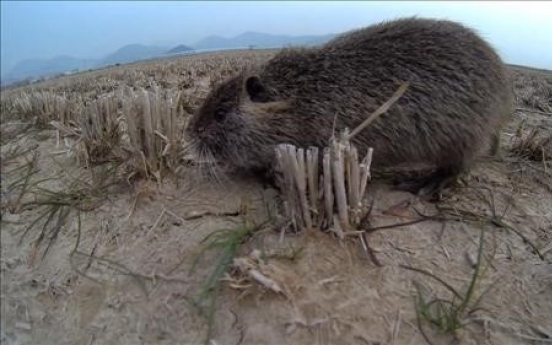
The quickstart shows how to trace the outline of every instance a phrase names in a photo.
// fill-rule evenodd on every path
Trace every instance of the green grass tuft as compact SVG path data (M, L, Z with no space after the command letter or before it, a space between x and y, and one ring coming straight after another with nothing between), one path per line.
M248 222L244 217L240 225L235 228L221 229L210 234L201 241L203 247L201 251L195 259L190 270L190 274L194 274L198 263L205 254L210 251L216 251L216 256L213 260L213 268L201 286L199 293L196 297L190 300L191 305L197 308L206 319L207 327L207 331L205 343L208 344L212 336L215 319L216 302L221 290L221 280L230 267L235 257L237 256L240 245L246 242L265 226L266 222L258 224Z
M420 284L415 281L416 295L415 305L419 328L426 341L430 344L432 343L426 333L424 332L422 322L424 321L431 325L438 333L445 334L455 335L469 323L469 316L477 311L482 310L479 306L483 297L489 290L488 288L476 298L475 293L477 285L481 277L484 273L483 266L484 229L483 227L480 237L477 260L468 288L463 293L436 275L428 271L419 268L403 265L401 267L424 275L431 278L439 283L447 289L450 293L451 297L447 299L437 298L429 299L425 297Z

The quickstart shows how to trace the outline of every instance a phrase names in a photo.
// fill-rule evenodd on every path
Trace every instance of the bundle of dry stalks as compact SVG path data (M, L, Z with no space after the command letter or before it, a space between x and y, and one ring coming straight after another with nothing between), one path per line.
M181 147L180 122L183 122L181 109L183 105L179 105L180 92L161 91L158 87L154 87L152 91L141 90L135 91L128 87L123 87L116 92L101 96L96 100L90 102L80 113L76 121L64 124L59 121L51 122L65 138L65 142L69 151L75 155L80 164L87 166L110 161L127 162L132 175L153 176L160 178L160 173L163 168L167 168L172 171L176 170Z
M276 147L276 154L277 166L283 177L280 182L283 192L285 213L295 231L316 228L332 228L340 237L344 237L347 232L357 227L369 211L369 206L367 202L367 185L371 178L370 169L373 153L373 149L369 148L363 160L359 161L358 149L350 142L353 137L372 123L375 119L383 114L404 94L409 84L405 83L399 88L395 94L360 125L351 132L346 129L342 132L339 138L330 138L329 146L324 148L322 159L322 164L319 164L319 150L315 147L311 147L306 150L289 144L281 144ZM321 165L322 171L318 172Z
M113 94L109 96L103 96L90 103L78 119L78 128L81 134L78 142L76 151L78 160L88 165L91 163L102 163L108 161L117 160L123 158L124 154L121 148L121 131L119 127L120 117L119 113L118 100Z
M534 161L540 161L544 162L552 160L552 131L548 131L537 128L532 128L523 134L524 123L522 122L516 134L512 139L511 151L517 156Z
M13 111L22 119L34 119L38 125L45 125L54 120L65 124L70 120L74 118L75 109L77 101L75 100L69 100L67 97L47 91L40 92L22 92L18 97L13 100L12 107Z
M158 178L162 168L167 168L173 171L177 168L181 145L181 132L178 125L177 119L182 117L182 111L179 105L180 92L162 92L156 87L151 91L142 90L136 91L126 88L122 97L123 115L126 122L126 129L129 147L136 157L140 157L136 167L140 171L147 175L151 173Z
M370 168L373 150L371 147L364 159L359 162L357 149L350 143L347 130L341 135L340 139L332 139L329 147L325 148L323 153L322 172L319 172L319 152L317 147L311 147L306 150L287 144L281 144L276 149L277 160L283 176L284 190L284 208L287 216L291 221L291 225L296 231L305 229L334 227L338 234L353 228L358 225L368 209L366 198L367 186L370 179Z
M16 114L14 112L14 99L6 96L5 96L3 92L0 96L0 123L4 123L9 120L12 119L16 118Z

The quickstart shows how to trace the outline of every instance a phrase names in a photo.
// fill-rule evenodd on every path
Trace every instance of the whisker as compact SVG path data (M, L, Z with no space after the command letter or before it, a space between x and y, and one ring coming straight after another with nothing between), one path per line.
M220 174L220 170L218 165L212 154L209 150L207 160L210 173L210 176L213 177L216 182L221 186L223 185L223 178L224 174Z

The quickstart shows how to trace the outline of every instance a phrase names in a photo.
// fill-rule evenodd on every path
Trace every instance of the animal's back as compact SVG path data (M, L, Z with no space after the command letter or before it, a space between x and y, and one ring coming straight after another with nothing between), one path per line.
M503 63L492 47L471 30L455 22L409 18L385 23L347 33L334 39L321 48L312 50L285 50L272 60L261 73L261 78L281 93L291 98L299 120L304 119L304 125L317 130L307 132L303 139L313 145L324 145L331 134L335 117L336 130L355 127L393 94L402 82L410 81L410 88L395 105L354 140L360 148L375 147L374 164L376 168L406 163L424 163L440 166L457 166L462 169L474 155L488 149L493 136L510 110L510 97Z

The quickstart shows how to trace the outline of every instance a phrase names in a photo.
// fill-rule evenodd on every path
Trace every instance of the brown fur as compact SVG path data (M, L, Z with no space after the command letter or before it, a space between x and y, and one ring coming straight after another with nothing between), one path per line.
M390 110L355 137L354 142L362 154L370 147L374 148L373 167L377 169L408 165L430 165L436 169L437 175L430 177L445 180L453 178L470 167L475 156L486 153L495 148L501 126L511 114L511 94L504 65L491 46L470 29L450 21L408 18L383 23L344 34L317 48L285 49L253 73L243 73L227 81L212 91L191 122L188 131L200 150L208 152L219 162L235 168L249 170L268 168L273 164L275 144L290 143L303 147L326 146L333 130L353 129L389 98L404 81L410 81L409 89Z

